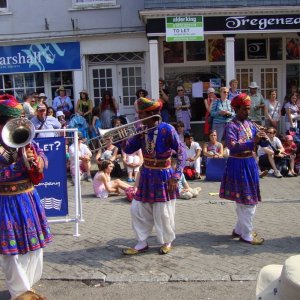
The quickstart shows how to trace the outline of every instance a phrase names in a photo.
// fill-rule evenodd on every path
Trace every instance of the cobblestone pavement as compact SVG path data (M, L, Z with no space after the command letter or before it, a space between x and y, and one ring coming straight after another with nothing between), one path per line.
M261 246L252 246L229 238L235 222L235 204L229 201L220 200L218 196L208 194L218 192L220 183L216 182L194 181L191 186L202 186L202 191L198 197L191 200L177 200L176 209L176 226L177 238L174 244L174 250L167 255L162 256L158 254L159 246L156 241L154 232L149 240L150 251L141 255L130 257L123 256L121 252L122 248L134 245L135 241L131 226L130 205L124 197L112 197L105 200L99 200L93 196L91 183L82 182L83 215L85 222L80 223L80 237L73 237L74 229L74 223L51 224L51 228L55 238L53 243L45 249L43 279L61 279L115 282L140 282L215 281L230 281L255 280L259 269L266 264L277 263L283 263L286 258L299 252L300 244L299 224L300 220L300 196L299 189L300 177L279 179L272 177L267 177L261 180L261 186L263 201L258 207L254 223L256 231L266 239L265 244ZM74 210L73 197L73 187L69 182L68 187L70 211ZM4 276L0 271L0 280Z

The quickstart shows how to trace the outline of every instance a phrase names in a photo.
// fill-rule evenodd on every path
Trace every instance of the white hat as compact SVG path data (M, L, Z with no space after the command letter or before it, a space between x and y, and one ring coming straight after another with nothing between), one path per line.
M213 88L208 88L207 90L207 94L211 93L215 93L215 89Z
M39 96L39 98L45 97L46 98L48 97L44 94L46 93L40 93Z
M61 116L65 116L64 115L63 111L57 111L56 116L57 118Z
M256 82L251 82L249 86L247 87L250 88L254 88L252 89L258 88L259 88L259 87Z
M256 300L300 300L300 255L290 257L286 260L284 265L269 265L262 268L258 276L257 284L256 289Z

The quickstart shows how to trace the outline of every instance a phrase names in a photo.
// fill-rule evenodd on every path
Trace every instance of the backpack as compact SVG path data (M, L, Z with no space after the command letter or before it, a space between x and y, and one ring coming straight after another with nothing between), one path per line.
M189 166L185 166L187 167L184 167L183 172L185 176L186 179L189 180L194 180L195 178L196 172L194 168Z

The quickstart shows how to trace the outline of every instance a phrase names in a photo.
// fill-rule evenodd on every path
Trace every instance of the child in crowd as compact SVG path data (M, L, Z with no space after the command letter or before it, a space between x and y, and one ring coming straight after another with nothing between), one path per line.
M143 157L141 149L139 149L139 150L131 154L130 155L123 152L123 163L126 165L128 177L127 181L130 182L134 182L136 181L136 177L139 171L139 169L143 162Z
M297 174L295 171L295 163L296 153L297 147L293 140L293 137L290 135L286 135L283 146L285 154L288 156L289 156L289 170L288 177L297 176Z
M119 195L121 190L126 191L126 195L129 190L133 190L133 187L119 179L111 180L111 173L114 167L114 165L111 161L107 160L103 160L98 165L99 170L95 175L93 179L93 187L96 197L103 199L107 198L111 193Z
M189 199L197 197L200 191L202 190L201 187L191 188L186 180L185 175L182 173L181 177L178 182L179 195L179 199L182 199L189 200ZM171 162L173 170L174 169L176 168L176 161L173 157Z

